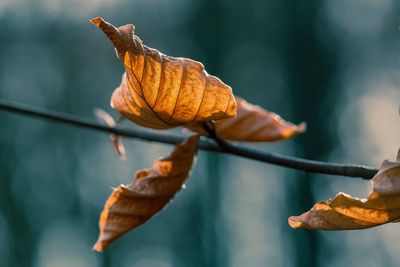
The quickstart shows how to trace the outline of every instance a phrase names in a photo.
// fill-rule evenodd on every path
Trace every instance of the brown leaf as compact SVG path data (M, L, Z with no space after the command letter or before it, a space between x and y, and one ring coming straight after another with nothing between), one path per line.
M217 78L208 74L201 63L187 58L176 58L165 55L154 49L145 46L139 38L133 34L134 26L130 24L118 28L98 17L90 21L97 26L106 34L113 44L119 57L124 65L126 72L122 77L121 86L116 89L111 100L112 106L118 110L129 119L142 126L159 129L171 128L195 121L202 121L217 120L236 116L236 103L230 87Z
M110 243L128 231L134 229L147 221L169 203L174 196L182 187L191 170L194 161L197 148L198 136L195 135L190 137L180 144L176 146L169 156L155 161L152 168L140 170L135 174L136 178L132 184L126 185L121 185L113 191L107 201L100 217L99 224L100 232L98 240L94 246L95 251L102 251L110 245Z
M116 153L117 153L121 160L125 160L126 159L126 155L125 148L123 144L122 137L118 135L113 134L109 134L109 138L114 149ZM108 113L101 109L96 109L95 111L95 115L102 121L106 124L111 127L115 127L116 126L116 122L115 121Z
M289 218L289 225L293 228L303 228L314 229L331 230L362 229L376 226L390 222L394 222L400 219L400 159L398 158L396 162L384 161L381 166L378 173L372 178L372 191L367 199L361 199L353 197L343 193L339 193L335 198L315 204L311 210L299 216L293 216Z
M227 140L252 142L273 141L287 139L305 131L306 125L303 123L295 125L284 120L278 115L272 112L267 111L260 107L250 104L243 99L236 96L237 106L237 116L234 118L230 118L218 121L215 122L215 130L217 135L221 138ZM205 132L199 123L192 123L185 126L195 132L205 135Z

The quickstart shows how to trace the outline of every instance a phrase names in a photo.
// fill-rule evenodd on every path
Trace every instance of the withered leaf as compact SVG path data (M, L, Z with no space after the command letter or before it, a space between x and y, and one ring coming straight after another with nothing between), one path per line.
M236 116L236 102L230 87L214 76L208 74L201 63L187 58L176 58L165 55L154 49L148 47L133 33L134 27L132 23L118 28L98 17L91 20L92 23L100 28L112 42L127 72L122 77L121 86L116 89L111 100L111 105L122 113L125 117L142 126L158 129L165 129L196 121L202 121L217 120Z
M274 141L287 139L305 131L306 127L305 123L295 125L282 119L280 116L272 112L267 111L261 107L250 104L243 99L236 96L237 106L237 116L234 118L230 118L218 121L215 122L215 130L217 135L221 138L226 140L251 142ZM205 135L205 132L199 123L192 123L185 126L193 131Z
M391 222L397 222L400 218L400 160L398 157L396 162L384 161L381 166L378 173L372 178L372 191L367 199L361 199L353 197L343 193L339 193L335 198L317 203L310 211L306 212L299 216L293 216L289 218L289 225L293 228L322 229L323 230L342 230L361 229L368 228Z
M109 138L114 149L116 153L117 153L121 160L125 160L126 159L126 155L125 148L123 144L122 137L118 135L113 134L109 134ZM102 121L106 124L111 127L115 127L116 126L116 122L108 113L101 109L96 109L95 111L95 115Z
M99 222L100 233L98 240L94 246L94 250L101 252L110 245L110 243L128 231L133 229L143 224L163 208L174 196L182 187L194 163L199 136L195 135L188 138L180 144L176 145L174 149L169 156L156 160L151 169L146 169L140 170L135 174L136 178L132 184L126 185L121 185L116 188L106 202L104 209L101 214Z

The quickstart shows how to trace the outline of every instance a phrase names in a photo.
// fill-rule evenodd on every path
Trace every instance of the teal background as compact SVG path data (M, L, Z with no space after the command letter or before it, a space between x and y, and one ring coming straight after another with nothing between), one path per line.
M105 109L116 117L117 113L108 106L111 93L119 84L123 69L109 42L99 30L88 22L91 17L101 16L115 25L134 23L137 35L148 45L169 55L189 57L202 62L209 73L217 76L232 87L235 93L296 123L307 121L308 131L299 137L280 143L253 145L259 149L318 160L366 164L377 167L386 158L394 158L400 143L399 103L400 95L400 72L399 2L395 0L319 0L299 1L277 0L200 1L190 0L81 1L45 0L1 0L0 7L0 98L90 118L97 107ZM151 166L153 159L167 154L171 146L137 140L125 140L128 156L125 162L118 160L105 134L60 124L0 112L0 266L100 266L104 267L237 266L399 266L400 233L398 225L392 224L361 231L323 232L291 229L287 223L288 216L300 214L312 207L314 202L332 197L340 190L359 197L366 197L370 189L370 182L359 179L302 173L231 156L200 152L196 167L186 187L165 210L143 226L119 239L105 253L99 254L90 250L98 235L97 220L112 187L130 183L136 170Z

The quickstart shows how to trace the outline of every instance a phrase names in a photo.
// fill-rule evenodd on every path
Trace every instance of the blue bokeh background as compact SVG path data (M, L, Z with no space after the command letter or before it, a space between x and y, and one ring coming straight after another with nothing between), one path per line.
M99 30L88 22L91 17L101 16L116 25L135 23L137 35L148 45L169 55L189 57L204 63L208 72L217 76L233 87L235 93L296 123L306 120L309 130L304 134L286 142L257 145L258 149L320 160L365 164L377 167L386 158L394 158L400 143L400 119L398 113L400 94L400 67L399 2L395 0L319 0L299 1L277 0L200 1L190 0L79 1L75 0L1 0L0 8L0 98L92 118L95 107L104 108L116 117L117 113L109 107L109 98L114 88L119 84L123 69L109 42ZM95 266L111 267L230 266L399 266L400 233L398 225L393 224L362 231L323 232L291 229L287 223L287 216L297 215L309 209L314 202L332 197L341 190L359 197L366 197L370 189L370 182L357 179L303 173L231 156L200 152L196 167L184 190L179 194L170 206L145 225L121 238L105 253L99 254L90 250L98 235L97 223L100 212L112 188L122 183L130 183L136 170L150 166L154 158L168 154L171 146L137 140L125 140L129 160L121 163L104 134L31 118L0 112L0 266L74 267Z

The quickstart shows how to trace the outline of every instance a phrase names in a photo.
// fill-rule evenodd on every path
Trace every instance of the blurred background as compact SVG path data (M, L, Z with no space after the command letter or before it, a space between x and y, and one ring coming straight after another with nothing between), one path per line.
M235 93L296 123L308 122L308 131L303 135L281 143L257 145L259 149L318 160L365 164L376 167L386 158L394 158L400 143L400 43L399 26L400 2L395 0L319 0L299 1L277 0L200 1L190 0L81 1L51 0L1 0L0 8L0 98L92 118L94 108L99 107L117 115L108 105L112 91L119 84L123 69L110 43L98 29L89 23L90 17L101 16L116 25L135 24L137 35L148 45L169 55L189 57L204 63L208 72L217 76L233 87ZM293 230L287 225L287 216L300 214L312 207L313 202L332 197L341 190L359 197L366 197L371 187L369 181L324 175L307 174L231 156L200 152L197 165L187 185L170 206L146 224L118 240L105 253L99 254L90 250L98 235L97 222L104 203L112 189L122 183L131 183L135 170L151 166L154 158L168 154L170 146L136 140L125 140L129 160L122 162L116 156L105 134L64 125L0 112L0 266L82 267L87 266L117 267L250 266L399 266L400 225L391 224L367 230L332 232Z

